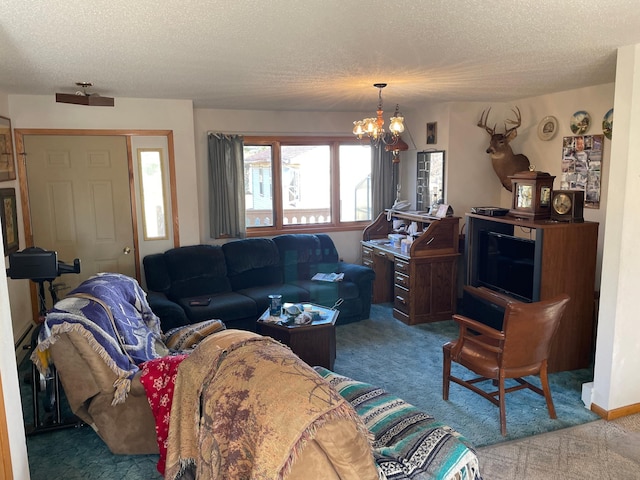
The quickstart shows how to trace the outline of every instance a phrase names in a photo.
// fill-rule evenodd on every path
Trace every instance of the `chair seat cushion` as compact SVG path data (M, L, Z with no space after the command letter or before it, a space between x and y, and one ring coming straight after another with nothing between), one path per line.
M488 378L498 378L498 359L497 354L479 346L475 342L466 341L463 348L460 353L459 357L453 359L458 363L468 368L473 364L473 370L478 374ZM485 336L479 335L478 340L497 347L498 342ZM454 350L458 341L446 343L444 348L447 347Z
M488 378L495 379L499 378L499 367L497 354L481 347L474 342L466 341L459 357L455 361L460 364L480 375ZM521 366L516 368L505 368L505 374L506 378L514 378L537 374L540 368L539 364ZM482 335L478 335L477 339L483 343L494 346L498 346L499 341ZM444 345L443 348L453 349L457 342L457 340Z

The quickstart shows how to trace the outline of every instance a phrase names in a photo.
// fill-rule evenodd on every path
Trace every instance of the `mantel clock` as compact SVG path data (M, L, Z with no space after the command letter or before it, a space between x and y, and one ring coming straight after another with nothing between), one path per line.
M552 198L551 202L552 206L551 215L551 219L557 221L580 222L584 221L583 215L584 207L584 191L576 190L557 190L552 192Z
M510 177L512 188L512 204L508 214L516 217L536 220L549 218L551 214L551 194L555 177L545 172L539 172L532 169L528 171L519 172Z

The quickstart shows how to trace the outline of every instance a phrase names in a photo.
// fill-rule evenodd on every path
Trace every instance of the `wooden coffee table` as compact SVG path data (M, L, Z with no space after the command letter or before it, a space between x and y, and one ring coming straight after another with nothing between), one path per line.
M278 322L272 322L268 308L257 321L258 332L263 335L268 336L286 345L305 362L311 366L321 366L332 370L336 354L336 344L335 323L339 313L337 310L313 304L305 304L311 306L313 311L319 312L320 318L307 325L286 324L287 316L281 315Z

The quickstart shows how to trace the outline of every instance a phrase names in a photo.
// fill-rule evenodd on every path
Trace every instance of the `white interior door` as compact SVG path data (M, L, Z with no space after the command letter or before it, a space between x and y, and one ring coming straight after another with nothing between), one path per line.
M99 272L119 272L135 278L135 263L132 214L129 185L129 171L126 138L122 136L74 136L52 135L24 135L26 166L34 246L58 252L58 259L67 262L72 262L75 257L81 259L81 275L68 274L61 277L57 282L67 284L60 297L87 278Z

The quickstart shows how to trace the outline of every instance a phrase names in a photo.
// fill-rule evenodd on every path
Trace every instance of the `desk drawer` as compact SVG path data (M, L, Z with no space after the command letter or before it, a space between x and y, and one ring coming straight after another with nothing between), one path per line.
M395 271L398 272L408 275L410 271L409 264L407 261L400 259L396 257L395 260Z
M394 308L406 314L410 313L409 312L409 291L397 285L394 288Z
M373 250L371 247L363 246L362 247L362 255L363 263L366 259L371 260L373 259Z
M389 262L393 262L395 257L393 253L385 251L381 249L374 249L374 256L376 257L385 259L389 261Z
M394 275L394 281L395 285L408 289L410 288L409 277L408 275L405 275L401 273L396 270L395 274Z

